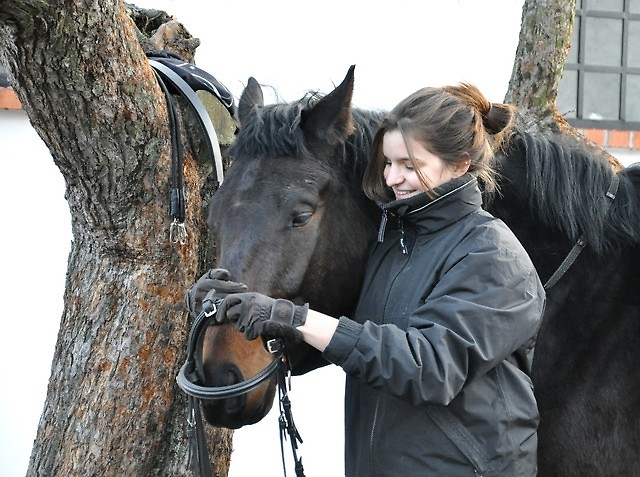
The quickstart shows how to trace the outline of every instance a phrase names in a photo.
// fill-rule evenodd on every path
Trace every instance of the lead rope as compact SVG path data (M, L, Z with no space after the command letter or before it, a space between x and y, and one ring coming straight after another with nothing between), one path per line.
M290 387L291 372L289 366L285 353L282 358L284 365L279 367L278 374L278 382L279 404L280 414L279 419L280 441L282 461L284 477L287 477L284 446L284 442L288 434L291 445L295 468L296 477L305 477L302 458L297 456L298 444L303 442L303 441L295 425L291 410L291 403L288 394Z

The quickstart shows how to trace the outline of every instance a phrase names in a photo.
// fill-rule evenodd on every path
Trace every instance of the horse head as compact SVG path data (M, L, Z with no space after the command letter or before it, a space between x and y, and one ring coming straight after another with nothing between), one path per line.
M355 69L351 67L343 82L326 96L307 98L295 103L265 106L260 85L251 77L239 101L240 131L229 153L233 160L224 182L210 203L208 222L216 248L216 265L230 271L234 280L244 282L250 290L274 297L288 299L298 304L309 303L312 308L336 317L349 312L357 299L368 243L375 233L371 204L361 193L360 179L366 160L354 157L368 157L371 131L378 121L374 117L365 128L355 124L351 103ZM261 340L248 341L230 325L208 326L203 342L202 357L205 384L209 386L227 385L246 380L265 368L274 358L264 348ZM263 418L271 408L275 391L275 378L243 396L203 404L203 412L207 421L214 425L235 428L254 423ZM289 357L295 373L302 373L325 364L319 354L308 346L288 344ZM362 142L356 146L351 143L359 137Z

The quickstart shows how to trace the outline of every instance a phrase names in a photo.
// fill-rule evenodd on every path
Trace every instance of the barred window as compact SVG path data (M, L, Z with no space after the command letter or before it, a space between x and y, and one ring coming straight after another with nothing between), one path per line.
M559 112L575 127L619 129L640 129L640 0L576 0L576 14L570 48L568 54L563 77L560 83L556 102Z

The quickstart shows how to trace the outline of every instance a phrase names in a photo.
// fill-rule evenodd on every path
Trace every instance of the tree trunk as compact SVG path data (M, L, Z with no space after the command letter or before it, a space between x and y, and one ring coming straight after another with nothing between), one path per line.
M555 104L558 88L563 72L570 44L576 5L575 0L524 0L520 36L511 77L505 101L517 105L535 118L537 122L531 125L531 129L567 130L571 128L558 112Z
M574 137L602 154L618 172L623 168L620 162L600 146L596 144L570 125L558 111L556 105L558 87L563 74L567 55L570 46L575 14L576 0L524 0L520 36L510 82L505 98L505 102L517 105L520 109L528 130L534 132L560 132Z
M112 476L187 475L188 445L186 434L186 403L174 379L183 360L189 321L182 307L184 290L200 275L209 249L201 207L202 178L208 173L207 167L187 155L184 168L189 239L186 245L171 244L167 237L170 220L167 211L169 193L170 141L165 101L136 36L136 29L122 3L115 0L78 0L74 2L27 0L0 0L0 51L20 100L32 123L49 148L55 162L65 178L73 232L66 283L65 306L53 361L48 392L29 466L29 476ZM210 428L212 455L217 476L228 474L231 432ZM38 288L47 282L34 274L33 290L35 309L47 306L38 302Z

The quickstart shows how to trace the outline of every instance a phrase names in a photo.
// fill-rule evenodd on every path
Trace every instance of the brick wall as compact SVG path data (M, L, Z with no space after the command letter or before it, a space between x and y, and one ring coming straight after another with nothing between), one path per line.
M0 109L20 109L22 108L21 104L16 95L13 89L8 87L0 87Z
M640 152L640 131L605 130L601 129L579 129L580 132L597 144L606 148L627 149L631 151L636 151Z

